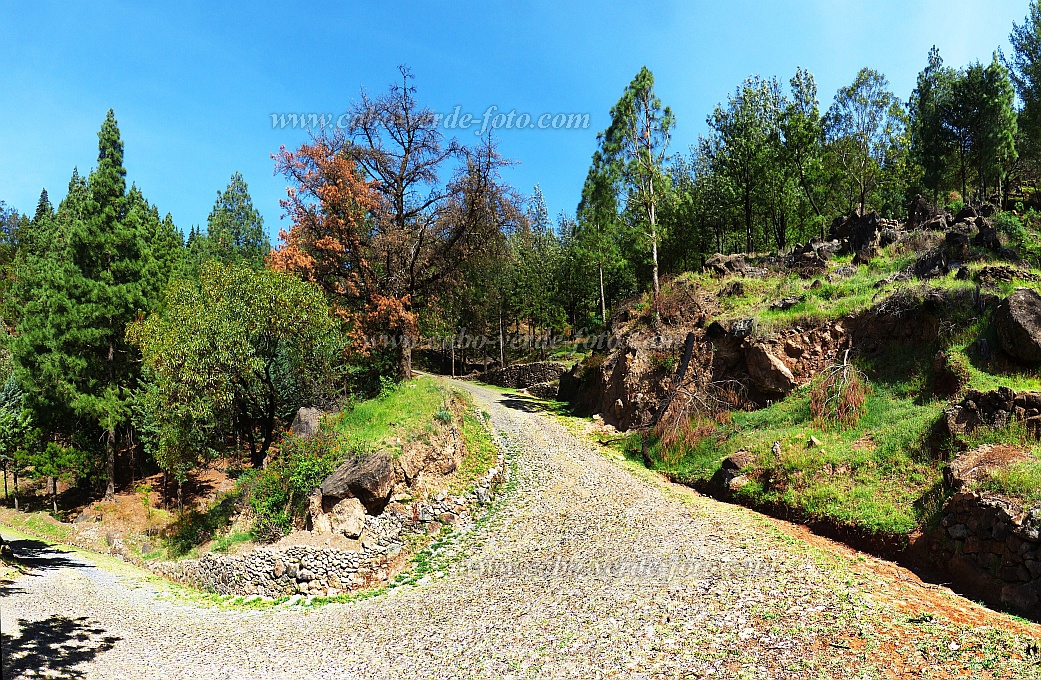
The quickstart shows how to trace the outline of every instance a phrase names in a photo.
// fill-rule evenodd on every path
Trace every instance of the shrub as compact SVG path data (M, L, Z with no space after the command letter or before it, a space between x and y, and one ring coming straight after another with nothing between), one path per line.
M183 555L214 537L217 531L227 526L238 507L240 498L240 491L236 489L220 497L205 510L192 509L182 514L166 531L166 536L169 542L171 551L175 557Z
M655 351L651 354L650 363L654 370L659 370L665 373L672 373L676 365L677 361L676 356L668 352L660 351Z
M864 407L869 388L866 377L848 361L848 350L842 361L826 369L813 386L810 395L810 410L817 425L823 429L827 429L828 425L835 424L852 428L864 411Z
M319 436L307 440L288 434L282 440L278 452L263 470L249 470L240 480L239 484L254 516L254 534L260 540L273 540L292 530L296 519L302 519L306 511L309 496L334 469L338 461L332 452L325 437Z
M685 414L660 421L654 430L659 444L658 450L659 456L663 463L669 467L675 467L682 459L686 453L694 448L703 439L713 434L717 429L717 424L715 420L695 414L688 418Z

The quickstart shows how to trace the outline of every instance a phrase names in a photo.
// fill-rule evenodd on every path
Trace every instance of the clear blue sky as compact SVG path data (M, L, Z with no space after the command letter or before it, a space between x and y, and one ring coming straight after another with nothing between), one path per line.
M114 108L125 141L128 177L184 230L204 222L217 193L235 170L243 173L272 236L278 232L285 181L272 173L271 153L304 140L303 132L271 129L272 112L342 112L363 86L370 92L384 91L401 63L413 68L421 101L438 111L482 112L491 105L527 113L589 112L592 120L588 130L514 130L501 133L501 150L520 164L508 170L507 180L526 194L539 182L552 212L574 211L598 131L607 125L608 110L642 64L653 70L661 99L675 110L678 122L672 150L684 152L705 129L705 115L750 73L788 78L800 64L815 73L823 105L865 65L885 72L899 97L906 99L933 43L950 66L987 59L998 46L1006 50L1013 21L1021 22L1029 9L1026 0L952 1L732 0L725 2L647 2L639 10L621 2L450 3L389 2L263 3L8 2L0 2L0 201L30 212L44 186L56 202L64 195L73 166L85 173L96 161L96 133L108 108Z

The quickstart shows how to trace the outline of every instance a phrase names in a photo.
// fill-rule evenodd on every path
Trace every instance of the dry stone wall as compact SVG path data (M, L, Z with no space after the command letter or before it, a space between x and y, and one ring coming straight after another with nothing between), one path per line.
M404 552L408 535L436 534L447 524L465 531L493 500L496 492L509 477L503 446L499 446L498 465L479 478L471 492L460 496L450 496L440 493L429 499L410 503L392 502L378 516L367 515L358 550L349 550L301 545L282 548L262 547L241 555L207 554L200 558L171 562L154 562L143 565L161 575L196 588L224 595L257 596L275 598L297 595L309 596L332 596L385 582L397 572L409 556Z
M970 492L954 494L944 508L942 543L949 557L947 567L952 573L962 574L1005 604L1028 613L1037 614L1041 600L1041 509L1023 511L1011 502L997 497Z
M545 383L557 381L567 368L564 364L553 362L535 362L537 363L518 364L482 373L475 376L477 380L501 387L516 389L523 389L539 383Z

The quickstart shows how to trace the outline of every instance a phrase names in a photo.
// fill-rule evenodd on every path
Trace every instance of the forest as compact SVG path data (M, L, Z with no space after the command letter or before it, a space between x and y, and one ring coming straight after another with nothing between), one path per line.
M951 66L931 49L911 93L893 93L885 74L864 67L823 104L812 73L801 68L789 77L750 75L706 116L707 130L688 150L671 146L676 115L656 94L654 75L645 67L625 86L597 143L576 209L552 217L537 185L524 194L505 180L510 164L490 135L469 146L447 136L407 67L395 85L352 104L347 127L317 132L298 148L276 150L271 161L290 187L281 202L288 224L273 245L240 173L219 191L204 228L181 229L127 177L119 126L112 110L101 124L96 165L85 174L74 168L64 198L55 206L44 189L35 208L23 212L0 202L0 384L0 458L9 495L17 505L19 480L43 480L57 513L59 485L105 498L158 469L168 474L173 488L219 456L241 455L257 470L276 456L291 417L302 405L340 411L413 375L413 364L458 372L575 350L575 343L608 330L613 309L639 293L657 293L668 277L700 269L713 253L790 252L796 245L825 238L834 219L858 213L902 220L917 196L953 212L984 201L999 205L1026 228L1041 224L1041 8L1034 1L1024 21L1011 29L1012 54L994 53L990 61ZM492 339L477 349L443 341L471 336Z

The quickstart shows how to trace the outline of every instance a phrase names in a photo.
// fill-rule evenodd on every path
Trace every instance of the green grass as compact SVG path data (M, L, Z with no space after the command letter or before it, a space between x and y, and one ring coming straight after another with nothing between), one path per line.
M5 526L15 529L19 529L32 535L58 542L68 541L74 537L75 531L73 527L59 522L48 514L42 512L38 513L28 514L11 510L4 510L0 515Z
M821 429L815 424L809 408L809 391L804 387L783 401L758 411L733 413L733 422L701 440L673 464L659 463L657 467L671 472L679 479L692 484L707 483L720 472L722 460L741 449L754 453L756 461L749 473L752 481L737 492L738 497L754 505L782 504L795 509L809 517L832 520L838 525L856 527L872 534L905 534L924 524L935 509L928 501L942 481L939 464L925 451L927 437L943 406L942 402L920 400L904 392L878 384L866 400L864 413L854 427ZM782 452L775 456L772 451L773 442L780 442ZM818 447L807 444L811 435L821 443Z
M404 444L412 439L433 431L435 418L439 411L446 406L449 398L449 391L442 383L431 377L424 376L402 383L386 391L374 399L358 402L331 420L337 436L337 445L341 453L365 453L381 450L400 452Z
M459 467L449 478L448 494L461 494L472 488L476 480L487 473L490 469L496 465L498 458L498 449L487 427L474 415L470 412L465 412L462 418L462 434L465 444L465 455Z
M908 268L920 256L903 244L895 244L847 277L821 275L819 288L793 274L759 279L716 278L708 274L685 274L682 279L716 294L739 279L744 287L741 295L718 295L720 310L714 319L722 321L756 317L760 336L798 324L825 322L869 309L898 290L912 310L916 300L924 303L926 291L938 289L953 294L928 311L940 320L939 338L928 346L899 343L888 346L880 357L859 361L873 388L866 401L865 411L853 427L821 429L809 411L809 387L799 388L784 400L757 411L732 413L732 423L714 425L713 432L685 450L663 451L653 441L649 448L657 467L686 482L696 485L719 485L722 460L741 449L754 453L755 463L745 472L751 481L734 493L744 503L760 507L787 507L808 518L819 518L874 534L903 535L934 521L945 496L941 473L943 462L929 436L948 401L933 396L932 359L937 351L944 348L951 362L966 379L964 389L992 390L1002 386L1018 391L1041 391L1041 378L1036 371L1019 369L979 356L977 341L982 338L997 353L998 343L987 316L975 310L970 293L977 283L948 276L921 282L896 282L876 288L878 281ZM1041 462L1019 463L987 481L990 489L1033 502L1041 501ZM961 443L970 447L985 443L999 443L1030 447L1023 432L1010 427L999 431L981 430ZM620 455L630 460L642 459L641 438L626 437L613 443ZM1026 281L1026 275L988 290L1003 297L1019 285L1041 290L1041 282ZM805 300L787 310L771 310L770 303L787 296L803 296ZM968 264L971 274L996 261L994 253L979 252L981 259ZM851 261L847 256L829 262L829 272ZM781 455L772 454L773 442L781 442ZM819 440L820 446L807 446L810 435Z
M254 540L253 533L248 531L231 531L227 533L217 537L212 548L212 552L226 553L234 546Z
M979 486L982 490L993 492L1019 501L1027 507L1035 507L1041 503L1041 460L1037 460L1037 451L1034 450L1034 460L1014 463L1007 467L998 470L992 473L985 479L980 481Z

